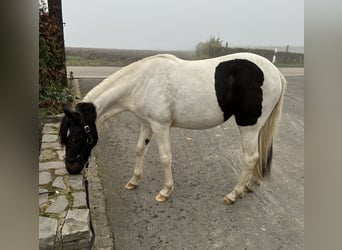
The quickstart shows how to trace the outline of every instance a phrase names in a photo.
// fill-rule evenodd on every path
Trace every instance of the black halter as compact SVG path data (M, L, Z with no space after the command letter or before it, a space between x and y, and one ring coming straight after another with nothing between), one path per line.
M81 152L74 158L69 159L72 161L76 161L80 162L82 166L88 167L88 161L90 153L90 152L94 146L94 140L93 136L91 132L91 129L89 125L83 125L83 129L87 137L86 138L86 143ZM84 136L79 136L75 138L80 138Z

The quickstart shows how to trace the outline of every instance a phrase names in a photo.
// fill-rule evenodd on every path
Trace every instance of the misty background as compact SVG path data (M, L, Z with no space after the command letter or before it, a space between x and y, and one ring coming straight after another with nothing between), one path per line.
M194 50L199 42L205 42L211 37L218 37L230 47L267 48L277 48L282 51L289 45L289 51L303 53L304 49L304 0L273 1L269 0L249 1L245 0L237 1L217 0L213 1L205 0L175 0L171 1L149 0L142 1L134 0L117 1L105 0L98 1L84 0L74 0L72 1L62 1L65 47L72 47L130 49L157 50Z

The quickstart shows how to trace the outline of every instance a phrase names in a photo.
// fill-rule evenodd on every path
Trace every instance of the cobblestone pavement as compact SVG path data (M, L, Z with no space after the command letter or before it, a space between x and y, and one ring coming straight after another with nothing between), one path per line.
M65 169L63 159L65 154L58 141L58 135L59 123L48 123L43 126L41 150L39 158L39 244L41 249L52 249L56 248L73 249L87 249L91 241L90 218L89 210L87 207L86 194L82 175L69 175Z

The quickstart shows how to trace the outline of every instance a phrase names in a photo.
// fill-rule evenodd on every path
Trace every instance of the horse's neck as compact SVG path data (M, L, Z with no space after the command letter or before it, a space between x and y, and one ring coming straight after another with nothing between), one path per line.
M131 91L134 87L135 81L131 80L133 75L129 69L125 69L121 72L118 72L112 75L103 81L87 93L87 94L83 99L84 102L91 102L95 105L98 119L102 121L121 112L128 110L131 96L130 95Z

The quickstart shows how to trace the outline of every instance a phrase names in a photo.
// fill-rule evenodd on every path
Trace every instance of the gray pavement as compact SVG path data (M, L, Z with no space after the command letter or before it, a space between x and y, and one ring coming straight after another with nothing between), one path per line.
M103 184L106 203L106 211L115 240L115 249L303 249L304 245L304 79L304 69L280 69L287 76L288 84L279 131L274 143L274 155L271 181L265 183L254 193L248 195L231 206L226 206L220 203L220 199L233 188L241 169L241 154L238 131L232 119L221 126L209 130L197 131L178 129L173 129L171 135L173 158L173 171L175 183L175 191L166 203L158 203L153 199L162 185L162 171L159 161L156 145L152 142L145 160L145 172L141 184L136 190L128 191L124 189L124 185L132 174L135 158L134 152L139 133L139 123L133 115L124 113L107 122L100 132L100 140L95 149L96 160L100 178ZM95 79L79 79L82 95L102 80L96 77ZM76 78L78 71L74 69Z
M74 77L79 78L104 78L115 72L121 68L122 67L108 67L100 66L96 67L90 66L69 66L67 67L68 77L70 74L70 72L73 72Z

